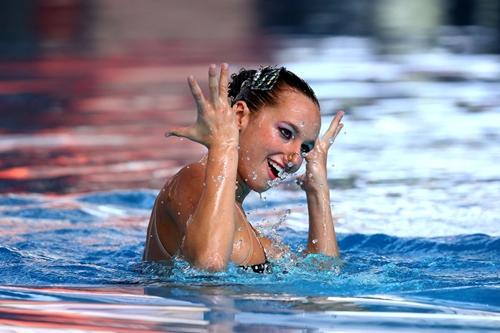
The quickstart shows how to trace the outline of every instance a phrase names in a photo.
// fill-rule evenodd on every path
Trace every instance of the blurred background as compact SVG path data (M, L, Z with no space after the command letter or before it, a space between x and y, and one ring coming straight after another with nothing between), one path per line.
M197 144L164 139L163 134L170 126L189 123L194 120L194 106L185 82L186 75L193 74L205 83L207 64L229 62L232 70L268 64L284 64L310 82L321 100L324 117L341 108L347 111L346 121L364 121L369 127L376 114L386 115L384 124L377 135L392 131L407 131L414 119L408 119L406 111L416 114L439 101L433 112L439 112L443 102L459 114L498 114L500 102L500 1L494 0L369 0L345 1L337 0L279 1L245 0L180 1L170 0L22 0L0 2L0 192L76 193L124 188L159 188L166 178L187 162L192 161L204 152ZM479 137L472 135L471 144L486 143L488 159L482 163L488 175L492 161L497 158L498 126L491 125L491 117L481 120ZM369 158L355 161L360 170L347 169L350 159L347 155L345 167L339 166L337 184L359 178L377 165ZM429 120L410 136L412 140L426 136L429 122L446 122L449 131L463 131L470 119L448 117L444 112L442 118ZM363 133L353 131L350 146L358 155L364 152ZM437 151L447 144L437 130L433 143ZM389 133L388 137L368 138L385 146L393 142ZM406 159L405 146L391 158ZM399 170L409 167L403 163Z

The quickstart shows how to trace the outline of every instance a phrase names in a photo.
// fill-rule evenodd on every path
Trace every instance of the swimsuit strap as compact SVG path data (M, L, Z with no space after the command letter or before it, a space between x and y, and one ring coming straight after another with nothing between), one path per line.
M258 232L257 231L249 221L248 223L252 230L264 254L265 260L265 262L268 262L266 252L264 247L260 241L258 236Z
M266 253L264 248L258 237L256 229L252 226L252 224L248 222L248 224L250 228L254 234L264 254L265 260L265 262L263 263L252 265L246 266L248 265L240 265L239 267L246 271L250 269L256 273L271 273L272 271L270 262L267 259ZM253 239L251 239L250 244L251 247L248 255L244 262L247 262L249 257L253 252ZM242 208L241 209L239 205L237 205L238 209L246 220L246 216L244 214Z
M156 206L157 202L155 200L154 211L152 218L153 219L152 224L152 229L151 231L158 245L159 249L162 254L168 258L172 257L166 249L163 244L159 236L157 228L156 210Z
M253 241L250 234L250 231L247 227L247 233L249 237L250 241L250 249L246 257L243 261L244 264L242 265L245 265L250 257L253 253ZM245 220L246 220L246 217L241 207L236 203L237 210L238 210Z

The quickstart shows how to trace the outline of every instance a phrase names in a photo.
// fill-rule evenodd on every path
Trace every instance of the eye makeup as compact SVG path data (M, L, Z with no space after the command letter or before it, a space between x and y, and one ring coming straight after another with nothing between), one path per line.
M310 152L314 147L314 144L302 144L301 147L301 152L302 154L306 154Z
M281 136L285 139L288 140L294 139L296 136L297 131L292 124L283 123L279 123L277 126Z
M286 122L280 122L277 126L278 129L282 138L288 141L296 138L300 132L297 126L292 123ZM314 141L309 141L306 143L304 142L301 146L301 154L306 154L311 151L314 147Z

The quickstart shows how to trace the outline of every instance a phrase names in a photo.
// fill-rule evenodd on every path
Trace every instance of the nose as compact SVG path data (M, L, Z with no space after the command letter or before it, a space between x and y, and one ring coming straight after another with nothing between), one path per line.
M291 173L293 173L297 171L300 167L302 163L302 157L299 153L295 152L291 152L287 154L286 159L286 170Z

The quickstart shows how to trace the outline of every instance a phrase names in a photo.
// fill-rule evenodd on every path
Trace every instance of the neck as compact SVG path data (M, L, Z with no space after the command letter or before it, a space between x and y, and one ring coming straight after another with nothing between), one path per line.
M236 178L236 182L235 199L237 203L242 204L244 200L250 192L251 190L250 188L241 177L237 174ZM207 157L207 155L204 155L199 162L203 165L206 165Z
M236 202L242 204L247 195L250 193L250 189L248 186L238 174L237 176L236 185L235 196Z

